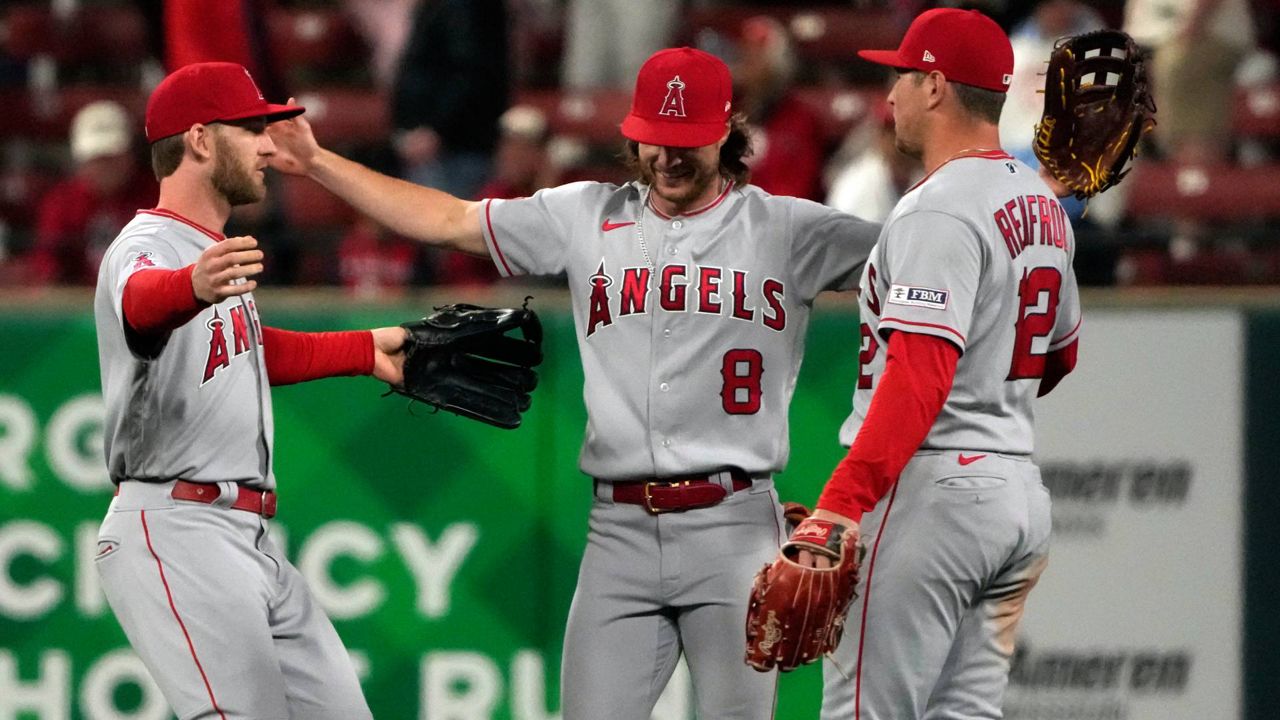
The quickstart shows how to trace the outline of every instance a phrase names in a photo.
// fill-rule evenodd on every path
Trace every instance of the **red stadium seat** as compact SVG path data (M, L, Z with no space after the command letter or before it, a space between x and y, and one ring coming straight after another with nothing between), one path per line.
M740 34L743 21L753 16L764 15L774 17L787 27L796 45L797 54L803 59L817 60L852 61L858 49L896 47L903 31L897 26L891 10L875 8L862 9L843 7L802 7L780 5L772 7L713 7L693 10L687 14L685 41L692 41L701 30L711 30L735 39Z
M67 64L102 63L119 65L132 64L148 56L150 52L147 27L140 10L130 4L90 5L79 7L63 18L54 16L48 3L11 5L3 16L5 48L15 59L26 60L39 55L48 55L60 63Z
M1239 135L1249 137L1280 137L1280 85L1272 85L1259 88L1242 89L1237 92L1233 124L1235 132Z
M303 230L330 230L336 227L351 224L356 218L356 213L347 203L334 196L317 183L309 179L282 175L280 179L280 202L287 221L295 228Z
M337 9L323 8L273 8L268 17L268 32L273 60L283 77L289 69L299 66L328 70L367 65L368 53L364 42L346 15Z
M1145 163L1136 167L1125 183L1129 188L1127 212L1134 219L1164 219L1175 217L1221 222L1244 221L1280 217L1280 164L1249 168L1230 166L1181 166L1171 163Z
M554 91L526 91L518 94L515 103L535 106L546 115L552 134L566 135L579 138L589 143L599 145L616 144L621 142L619 126L630 109L630 92L623 90L603 90L587 92L565 93Z
M387 98L377 91L342 88L323 88L305 92L299 95L298 102L307 108L306 116L312 126L318 140L323 144L337 144L354 145L384 142L389 139L391 130L390 115Z

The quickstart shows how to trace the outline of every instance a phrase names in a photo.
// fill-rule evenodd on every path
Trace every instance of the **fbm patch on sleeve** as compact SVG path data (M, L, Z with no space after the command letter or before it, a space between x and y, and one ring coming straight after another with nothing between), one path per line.
M940 310L946 310L950 294L947 290L892 284L888 294L888 303L909 306L922 307Z

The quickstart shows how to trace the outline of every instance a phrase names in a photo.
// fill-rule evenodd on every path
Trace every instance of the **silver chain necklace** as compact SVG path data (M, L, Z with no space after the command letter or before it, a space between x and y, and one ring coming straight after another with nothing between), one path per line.
M642 199L642 204L637 214L636 229L637 238L646 263L651 270L656 269L648 250L645 238L643 224L644 215L649 201L649 195L651 189L646 191Z

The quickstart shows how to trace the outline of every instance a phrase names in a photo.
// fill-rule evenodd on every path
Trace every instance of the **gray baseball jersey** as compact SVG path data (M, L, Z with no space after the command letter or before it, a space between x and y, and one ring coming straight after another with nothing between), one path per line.
M102 385L106 406L105 451L110 477L116 482L126 479L162 481L179 478L199 482L233 481L264 490L276 486L271 467L273 424L270 391L263 355L260 321L252 292L205 308L197 317L170 333L162 348L145 349L125 326L120 308L125 284L134 272L156 268L175 270L192 264L220 235L165 211L143 210L121 232L103 257L95 298L95 314Z
M788 457L787 408L798 373L812 300L823 289L852 289L879 227L809 201L770 195L752 186L735 187L730 183L709 207L672 219L644 205L647 190L639 184L576 183L539 192L529 199L487 201L483 211L484 235L501 274L567 275L585 377L584 395L589 417L580 466L590 476L613 479L676 475L734 465L755 474L782 470Z
M1073 231L1059 202L1030 168L1001 152L950 161L904 196L890 216L864 270L861 283L862 367L853 401L854 411L840 431L842 444L850 445L866 414L884 366L888 333L895 331L922 333L944 338L963 350L950 395L921 448L969 448L1025 455L1033 451L1032 400L1050 354L1077 339L1081 318L1076 280L1071 263L1075 248Z
M888 220L864 270L860 295L862 355L853 413L840 432L843 442L850 443L860 428L885 366L887 338L891 332L923 333L946 339L961 349L952 389L927 437L887 495L862 520L861 531L870 549L845 637L825 670L823 720L903 720L926 717L1000 718L1015 633L1027 597L1046 565L1051 521L1049 496L1029 455L1033 448L1031 400L1041 378L1054 375L1080 332L1080 312L1073 269L1074 237L1061 205L1033 170L1001 152L982 152L948 161L903 197Z
M108 250L100 268L95 307L102 383L107 409L105 448L110 477L120 485L100 528L95 563L106 597L131 644L179 718L356 720L371 717L350 659L334 629L295 568L283 554L265 517L231 507L246 487L271 489L272 414L260 321L252 294L231 298L201 311L154 347L134 335L123 320L122 299L125 284L134 273L153 268L176 270L196 262L204 250L223 236L165 210L143 210L123 230ZM177 480L204 483L219 494L213 505L176 499L172 495Z
M579 580L565 634L562 703L564 720L647 719L681 654L689 660L699 717L705 720L767 720L772 717L776 678L753 671L742 660L742 630L751 578L775 554L784 535L780 508L770 475L784 466L788 456L787 411L799 368L812 300L822 289L851 288L879 228L815 203L728 184L709 206L672 219L649 207L646 186L579 183L539 192L529 199L488 201L483 208L482 228L494 261L503 274L567 274L584 373L588 424L581 459L582 471L599 478ZM731 465L752 474L754 483L713 507L660 516L612 500L612 480L677 476L717 470L715 481L728 486Z

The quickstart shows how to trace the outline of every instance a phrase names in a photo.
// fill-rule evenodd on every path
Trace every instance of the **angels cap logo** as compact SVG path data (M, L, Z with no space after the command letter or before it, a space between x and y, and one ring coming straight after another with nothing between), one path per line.
M923 54L923 62L933 63L937 61L935 57L929 50L925 50Z
M666 84L668 91L658 115L681 117L686 117L683 94L683 89L687 86L677 74L669 81Z

